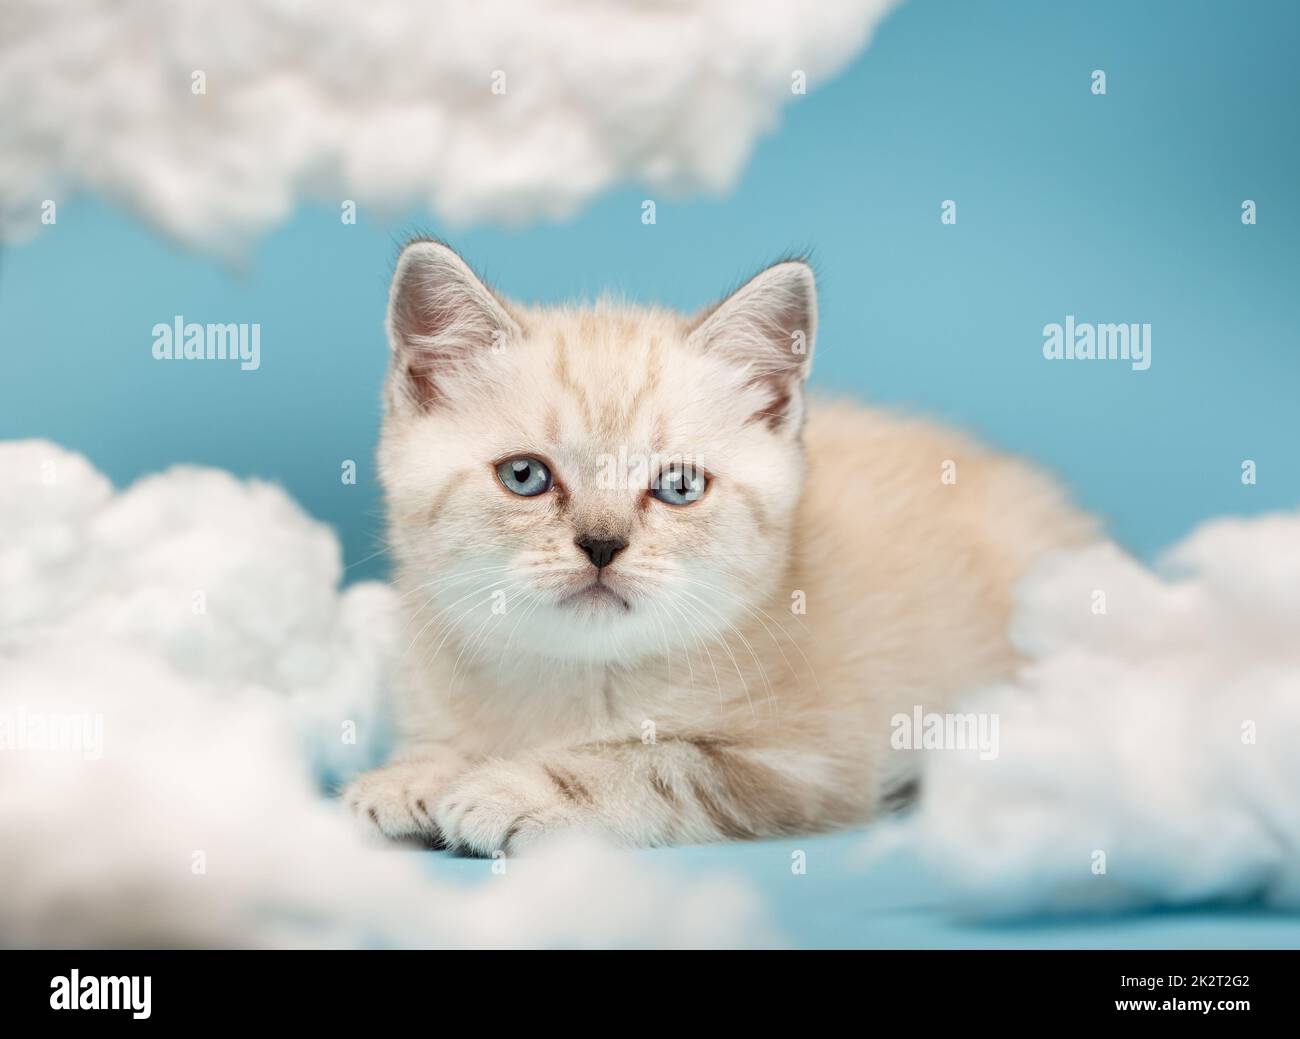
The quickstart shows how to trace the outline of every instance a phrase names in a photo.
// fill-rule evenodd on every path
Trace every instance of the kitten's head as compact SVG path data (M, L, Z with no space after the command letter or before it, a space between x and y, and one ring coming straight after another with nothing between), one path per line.
M447 246L420 240L404 249L393 280L388 318L391 358L380 459L401 586L425 630L474 643L483 657L529 652L578 660L631 661L695 646L733 625L745 625L784 573L802 480L803 385L812 355L816 321L815 280L805 262L782 262L762 272L713 309L691 318L668 311L602 303L590 308L529 309L497 298Z

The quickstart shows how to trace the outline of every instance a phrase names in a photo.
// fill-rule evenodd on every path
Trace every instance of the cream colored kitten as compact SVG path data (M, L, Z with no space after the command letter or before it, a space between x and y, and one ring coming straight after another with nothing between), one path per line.
M957 691L1005 676L1015 663L1006 632L1013 583L1038 552L1086 539L1091 527L1044 477L944 429L847 404L804 405L817 322L814 277L804 262L779 262L702 316L605 303L589 308L529 309L496 297L450 249L424 240L405 248L394 277L388 321L392 358L380 452L399 589L409 612L398 707L402 746L391 764L355 779L343 796L358 815L392 838L417 837L481 855L519 852L549 833L583 827L632 846L709 841L823 830L866 820L909 770L910 755L889 747L889 719L916 706L941 712Z

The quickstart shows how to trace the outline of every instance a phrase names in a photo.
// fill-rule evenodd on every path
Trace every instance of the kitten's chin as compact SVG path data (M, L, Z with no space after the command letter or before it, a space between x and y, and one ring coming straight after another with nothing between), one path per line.
M597 663L612 662L632 663L664 652L663 635L646 604L604 585L591 585L566 594L535 610L520 627L515 636L515 645L555 660Z
M630 613L632 609L631 603L625 597L606 585L598 583L594 583L565 596L558 601L557 607L570 610L590 616L602 616L611 613Z

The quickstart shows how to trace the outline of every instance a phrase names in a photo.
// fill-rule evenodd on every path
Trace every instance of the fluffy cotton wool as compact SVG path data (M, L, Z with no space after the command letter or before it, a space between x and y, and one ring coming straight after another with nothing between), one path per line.
M1300 905L1300 587L1300 513L1208 522L1168 553L1153 571L1108 543L1045 559L1021 586L1012 635L1028 662L1015 682L974 696L970 709L998 712L1002 753L991 762L972 754L938 751L927 756L923 797L906 831L941 869L963 913L994 915L1252 900L1292 908Z
M598 0L469 0L285 3L280 0L245 0L216 9L200 0L8 0L0 9L0 241L37 230L44 204L86 189L130 208L183 242L230 252L289 215L304 194L390 210L424 204L449 221L560 219L598 192L624 182L647 183L654 189L726 189L737 179L758 137L774 126L780 106L794 99L800 73L811 91L836 73L860 50L895 0L710 0L613 4Z

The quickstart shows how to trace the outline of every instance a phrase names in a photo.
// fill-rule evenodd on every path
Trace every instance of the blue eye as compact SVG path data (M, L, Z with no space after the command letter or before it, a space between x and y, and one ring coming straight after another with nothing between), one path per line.
M496 471L502 484L513 493L520 496L528 497L540 495L552 487L552 477L547 467L539 460L529 457L520 457L506 460L499 464Z
M708 485L708 479L702 472L689 466L673 466L663 470L655 482L651 492L655 498L670 505L687 505L701 498Z

